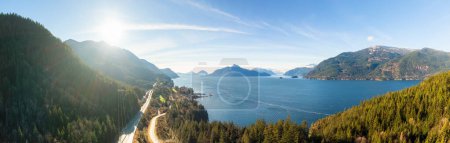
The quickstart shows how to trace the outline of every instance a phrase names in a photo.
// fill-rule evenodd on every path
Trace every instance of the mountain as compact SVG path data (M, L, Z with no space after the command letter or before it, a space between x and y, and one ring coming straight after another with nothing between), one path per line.
M144 59L140 59L140 60L143 65L143 67L144 67L153 72L157 74L161 74L162 72L158 67ZM135 55L134 57L136 57Z
M449 53L426 48L419 50L414 50L383 46L376 46L353 52L347 52L340 54L337 56L323 61L304 77L313 79L342 80L397 80L401 79L416 80L424 79L426 77L435 73L449 68Z
M269 69L259 68L254 68L251 70L256 71L262 73L266 73L270 75L275 75L276 73Z
M196 73L196 74L201 76L205 76L209 74L204 70L202 70Z
M232 67L226 67L219 69L216 70L212 73L208 75L213 76L233 76L231 77L240 76L270 76L270 74L265 73L261 73L257 71L245 69L240 67L241 66L235 65L230 66Z
M395 92L388 93L363 102L359 105L337 114L326 117L315 122L310 129L310 136L320 142L357 142L365 140L367 142L446 142L450 140L450 124L449 120L450 114L450 72L446 72L430 77L418 85L410 88Z
M0 142L113 142L117 140L120 130L126 123L139 109L138 99L143 96L144 92L138 89L122 85L106 77L85 65L74 53L72 49L63 43L40 24L29 19L13 14L0 14L0 88Z
M285 72L284 75L287 76L303 76L307 74L308 73L313 70L313 67L299 67L292 69Z
M383 46L376 46L353 52L346 52L342 53L335 57L325 60L318 64L314 70L313 70L305 76L306 78L319 79L338 79L343 80L350 79L355 80L362 79L364 80L368 78L368 74L381 65L391 60L402 57L404 55L410 52L410 50L399 48Z
M431 75L438 72L445 71L450 69L450 53L449 53L428 48L423 48L423 49L412 52L398 59L390 61L374 70L369 76L380 79L394 79L398 80L402 79L411 80L418 79L422 79Z
M176 74L178 73L176 73L169 68L163 68L165 69L160 69L162 73L163 73L167 76L171 78L176 78L180 77Z
M143 59L139 59L136 55L127 50L116 47L111 46L103 42L86 41L80 42L71 39L64 42L64 43L70 46L85 64L96 70L101 73L121 82L131 85L146 89L150 88L156 81L157 79L162 80L168 81L171 79L169 77L164 75L156 66Z

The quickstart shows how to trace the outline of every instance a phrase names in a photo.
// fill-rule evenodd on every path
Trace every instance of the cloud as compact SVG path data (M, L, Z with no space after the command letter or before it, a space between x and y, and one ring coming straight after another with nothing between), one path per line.
M204 5L202 5L202 4L191 1L185 1L189 4L193 6L203 10L212 12L229 18L235 20L240 20L240 18L229 13L223 11L219 9Z
M258 24L254 23L252 23L244 21L239 17L224 11L210 6L205 5L188 0L187 3L192 6L200 9L206 11L214 13L225 17L235 22L246 26L253 27L261 28L262 26Z
M289 24L289 26L292 31L293 32L304 37L305 37L315 40L320 40L319 35L322 35L322 32L320 32L309 26L305 25L301 27L295 26L291 24Z
M370 35L367 37L367 41L371 42L372 41L374 40L374 36Z
M277 31L281 33L286 36L287 36L291 35L285 30L277 26L275 26L266 22L262 22L262 24L270 29L275 30L273 31Z
M204 26L193 25L177 24L128 24L130 25L126 25L125 28L127 30L189 30L200 31L219 32L233 33L240 34L248 34L248 33L233 29L225 28L210 27Z

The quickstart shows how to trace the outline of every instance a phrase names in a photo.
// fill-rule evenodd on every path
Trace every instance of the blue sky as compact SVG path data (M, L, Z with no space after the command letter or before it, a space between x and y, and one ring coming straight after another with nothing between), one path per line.
M141 58L146 59L160 67L168 67L180 72L186 72L196 68L199 62L205 62L212 67L216 66L222 58L245 58L251 66L285 70L318 62L343 52L354 51L375 45L397 46L407 48L417 48L428 47L446 51L450 51L450 1L435 1L417 0L403 1L381 0L368 1L364 0L331 0L327 1L317 0L287 0L283 1L269 0L265 1L255 0L235 1L225 0L203 1L186 1L166 0L155 1L147 0L123 1L105 0L101 1L87 0L63 0L59 1L51 0L29 1L4 0L0 2L0 12L13 12L40 22L56 36L64 40L71 38L80 41L86 40L105 41L112 45L127 49L133 52Z

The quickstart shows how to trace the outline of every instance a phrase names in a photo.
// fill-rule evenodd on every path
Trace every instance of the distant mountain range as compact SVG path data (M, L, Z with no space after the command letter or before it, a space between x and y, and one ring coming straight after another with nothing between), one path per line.
M205 76L209 74L204 70L202 70L196 73L198 75Z
M178 74L173 71L169 68L163 68L165 69L160 69L161 72L173 79L174 78L178 78L179 77Z
M285 76L302 76L302 77L309 73L309 72L313 70L314 67L299 67L297 68L296 68L289 70L284 73Z
M256 71L262 73L266 73L270 75L276 75L276 73L270 69L260 68L254 68L251 70Z
M417 49L412 49L383 46L374 46L354 52L345 52L321 62L317 65L312 64L304 67L298 67L287 71L282 75L289 76L296 76L310 79L329 80L421 80L434 74L450 69L450 53L429 48ZM251 70L242 68L237 65L232 66L219 69L208 75L211 76L221 76L225 75L230 76L266 76L274 75L278 74L269 69L263 68L254 68ZM202 74L207 75L207 73Z
M166 72L167 70L162 71L157 67L153 64L143 59L139 59L136 55L127 50L116 47L111 46L103 42L86 41L80 42L71 39L64 42L64 43L72 48L81 60L91 68L96 70L101 73L121 82L146 89L150 87L155 83L157 79L168 81L170 81L170 77L174 76L170 72ZM167 76L166 73L171 74L170 76Z
M233 66L226 67L219 69L216 70L212 73L208 75L211 76L229 76L233 77L240 76L270 76L270 74L264 72L260 72L253 70L246 69L241 67L237 65L231 65Z
M320 63L310 72L304 77L312 79L337 80L419 80L441 71L447 71L450 67L450 55L449 53L428 48L424 48L419 50L414 50L401 48L382 46L374 46L359 51L342 53L335 57L325 60Z

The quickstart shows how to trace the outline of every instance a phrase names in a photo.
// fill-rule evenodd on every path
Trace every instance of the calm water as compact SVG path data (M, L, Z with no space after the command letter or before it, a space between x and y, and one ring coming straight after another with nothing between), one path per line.
M300 122L306 120L309 124L328 115L339 112L358 104L362 101L381 94L391 91L395 91L418 84L421 81L330 81L316 80L294 79L287 78L281 79L274 77L251 77L247 78L243 77L211 77L201 76L182 75L174 81L176 86L186 86L194 88L195 92L200 92L211 96L198 99L199 102L204 105L208 112L210 120L231 121L240 125L247 125L255 122L255 120L260 118L273 122L279 119L284 119L289 115L293 121Z

